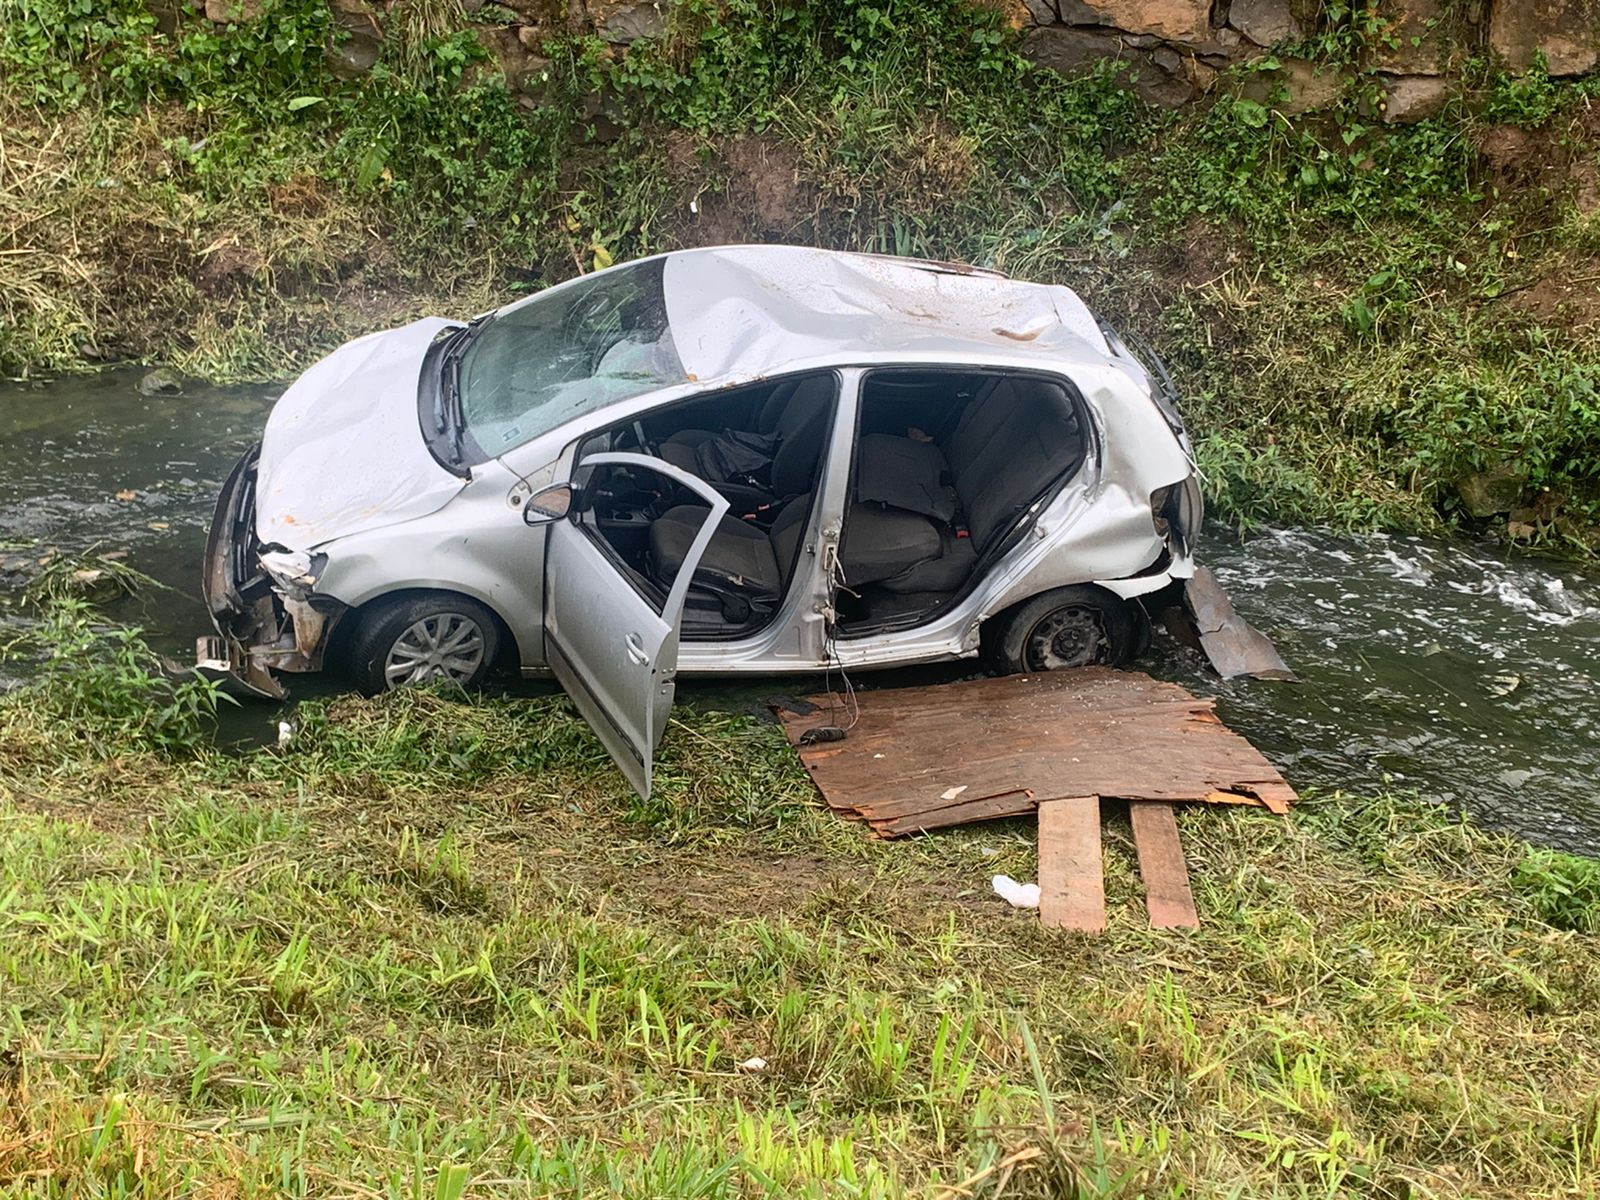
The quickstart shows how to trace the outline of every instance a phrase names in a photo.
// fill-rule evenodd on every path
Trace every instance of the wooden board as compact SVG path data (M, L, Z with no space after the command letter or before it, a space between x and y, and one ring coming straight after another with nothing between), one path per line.
M1204 801L1261 805L1281 809L1295 794L1266 758L1216 718L1211 701L1192 696L1181 687L1135 672L1089 667L1082 670L966 681L929 687L858 691L859 718L844 741L799 746L803 731L828 722L828 697L810 696L811 712L778 711L787 733L828 804L843 815L864 820L882 836L896 836L978 820L1025 814L1047 800L1093 795L1132 800Z
M1199 924L1172 804L1163 802L1136 801L1129 804L1140 872L1146 891L1146 903L1151 926L1158 928L1197 928Z
M1091 932L1103 932L1106 922L1099 800L1097 796L1061 798L1041 803L1038 810L1039 910L1042 925Z
M1209 568L1202 566L1184 586L1185 607L1192 618L1200 647L1222 678L1250 677L1264 679L1291 680L1295 677L1270 640L1250 625L1235 609Z

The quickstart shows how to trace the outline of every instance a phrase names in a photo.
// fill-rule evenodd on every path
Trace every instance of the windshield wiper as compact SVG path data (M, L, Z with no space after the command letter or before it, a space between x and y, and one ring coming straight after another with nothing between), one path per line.
M460 383L461 363L465 353L490 318L486 316L475 319L460 330L450 339L440 357L440 385L435 395L433 410L435 432L444 438L452 462L459 467L462 463L465 422Z

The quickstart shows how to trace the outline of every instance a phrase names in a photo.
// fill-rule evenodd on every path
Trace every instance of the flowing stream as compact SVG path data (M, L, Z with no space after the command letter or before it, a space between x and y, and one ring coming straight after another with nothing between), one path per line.
M1159 646L1147 668L1219 699L1220 715L1264 750L1296 786L1363 792L1392 787L1465 808L1485 823L1564 850L1600 854L1600 570L1522 557L1467 543L1396 537L1355 537L1294 529L1262 531L1242 540L1215 529L1202 549L1241 612L1272 637L1301 678L1298 684L1216 681L1185 651ZM225 471L259 433L275 390L188 385L182 395L145 397L138 392L140 373L120 371L35 385L0 385L0 634L28 619L20 590L52 551L126 552L126 562L168 587L112 606L112 616L142 624L156 649L181 660L208 626L197 584L211 504ZM229 724L263 733L276 727L279 711L262 704L239 711ZM679 697L711 704L741 696L732 685L689 682ZM870 682L891 685L905 673L888 673Z

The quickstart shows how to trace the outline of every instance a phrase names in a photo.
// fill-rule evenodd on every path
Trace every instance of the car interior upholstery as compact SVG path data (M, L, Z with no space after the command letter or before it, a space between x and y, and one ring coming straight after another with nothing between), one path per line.
M852 496L845 520L840 557L843 578L837 602L841 632L847 635L918 624L964 593L986 564L1004 550L1024 513L1079 470L1087 448L1077 402L1062 383L1045 377L972 371L884 370L869 375L864 384Z
M866 376L840 555L837 605L842 636L918 624L963 594L985 563L1004 549L1023 514L1081 467L1087 447L1077 403L1065 385L1042 377L976 371L883 369ZM838 380L831 372L782 380L690 401L607 435L614 448L640 448L712 483L732 504L711 540L691 584L682 628L686 639L743 637L774 617L796 569L836 405ZM664 495L655 484L611 487L594 490L595 526L649 591L665 596L705 518L706 506L677 488Z
M638 423L612 430L584 444L579 455L606 448L648 452L713 484L731 506L703 555L687 598L682 627L684 638L730 638L757 631L774 616L795 567L837 402L838 380L833 371L787 378L699 398L643 417ZM588 489L593 515L585 521L624 562L635 585L659 604L664 599L705 519L707 508L694 494L676 488L662 492L660 477L634 481L628 473L612 470Z

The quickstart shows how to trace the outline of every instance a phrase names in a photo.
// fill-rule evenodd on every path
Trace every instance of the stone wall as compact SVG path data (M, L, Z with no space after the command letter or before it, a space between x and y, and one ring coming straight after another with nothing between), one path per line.
M1025 28L1025 51L1037 61L1070 75L1106 58L1127 63L1126 78L1148 101L1178 107L1210 91L1222 70L1326 31L1326 18L1315 0L1015 0L1014 19ZM1439 112L1456 87L1460 69L1471 59L1492 56L1514 71L1526 70L1542 52L1551 76L1569 77L1591 73L1600 62L1600 0L1379 0L1376 27L1362 38L1368 59L1353 69L1373 79L1382 93L1381 113L1388 122L1416 121ZM1260 73L1246 85L1246 93L1293 113L1324 106L1342 94L1349 80L1331 68L1280 54L1278 68Z
M1377 0L1374 27L1363 32L1364 61L1340 68L1294 56L1294 47L1331 31L1320 0L974 0L1002 6L1022 33L1025 52L1034 60L1069 76L1108 59L1124 64L1127 84L1153 103L1176 108L1214 92L1224 69L1272 55L1276 66L1230 77L1246 96L1291 114L1327 106L1344 94L1357 75L1381 119L1401 124L1438 113L1456 90L1466 63L1488 57L1517 72L1528 69L1542 53L1550 76L1584 76L1600 67L1600 0ZM594 34L618 47L664 34L675 0L496 0L496 8L514 13L518 21L484 27L479 33L503 66L506 79L536 105L548 75L539 49L553 33ZM342 68L354 74L369 69L377 58L387 0L329 0L337 22L349 35L338 48ZM197 0L218 23L248 17L260 9L260 0ZM489 0L461 0L470 15Z

